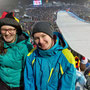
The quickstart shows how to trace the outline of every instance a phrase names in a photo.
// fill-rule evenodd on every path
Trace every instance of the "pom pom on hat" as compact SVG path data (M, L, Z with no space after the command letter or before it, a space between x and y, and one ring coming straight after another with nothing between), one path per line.
M82 57L81 62L83 64L87 64L88 60L86 57Z
M42 32L48 34L49 36L53 38L53 33L54 29L50 23L48 22L38 22L34 25L32 33L32 37L35 33Z
M85 57L82 57L82 60L85 60Z
M15 27L17 29L17 33L20 34L22 33L22 29L19 23L19 21L15 16L14 18L14 13L12 12L3 12L2 16L0 18L0 28L4 25L9 25Z

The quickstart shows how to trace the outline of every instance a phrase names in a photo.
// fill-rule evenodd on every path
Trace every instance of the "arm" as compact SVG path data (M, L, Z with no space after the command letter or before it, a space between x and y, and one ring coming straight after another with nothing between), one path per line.
M32 63L31 65L29 57L27 57L26 62L26 64L24 72L24 89L27 90L35 90L34 79L32 67Z
M63 59L63 67L64 65L63 69L64 73L61 78L60 80L61 84L59 90L75 90L76 74L75 61L74 57L71 52L67 49L64 49L62 52L64 56Z
M61 78L60 83L61 81L61 85L59 89L60 90L75 90L75 86L76 78L76 70L71 64L69 68L68 66L68 70L67 68L66 73L65 71Z

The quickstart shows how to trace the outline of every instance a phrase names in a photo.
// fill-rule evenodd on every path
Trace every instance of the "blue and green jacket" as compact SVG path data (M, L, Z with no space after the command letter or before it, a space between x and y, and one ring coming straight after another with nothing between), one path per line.
M23 82L23 75L24 77L23 72L24 70L26 57L29 52L33 47L31 43L30 42L30 38L27 34L23 32L22 34L18 36L18 34L16 40L14 43L8 43L4 42L4 48L8 49L7 50L6 54L0 54L0 79L6 84L12 88L14 87L18 87L22 86Z
M54 46L48 50L42 50L38 48L38 47L31 50L30 52L27 56L25 69L24 74L24 80L25 90L75 90L76 73L75 62L74 56L71 53L67 48L68 48L67 42L65 41L60 33L56 32L55 31L56 38L57 36L56 42Z

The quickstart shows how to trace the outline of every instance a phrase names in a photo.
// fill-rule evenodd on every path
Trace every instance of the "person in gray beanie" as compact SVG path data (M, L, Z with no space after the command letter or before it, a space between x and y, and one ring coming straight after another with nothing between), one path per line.
M66 41L64 39L62 35L58 32L54 32L54 29L51 23L49 22L37 22L34 26L32 31L32 35L35 43L36 43L37 47L31 50L27 56L25 69L24 72L24 82L25 90L75 90L76 73L75 62L75 61L74 57L68 49L68 45Z
M24 32L23 32L21 27L19 23L19 21L13 14L13 12L3 12L2 17L0 19L0 90L24 90L23 81L23 72L24 70L26 57L30 49L31 50L33 48L32 44L30 42L30 37Z
M50 23L46 22L39 22L38 24L37 22L33 28L32 37L35 33L39 32L43 32L47 34L51 37L53 38L53 35L54 29Z

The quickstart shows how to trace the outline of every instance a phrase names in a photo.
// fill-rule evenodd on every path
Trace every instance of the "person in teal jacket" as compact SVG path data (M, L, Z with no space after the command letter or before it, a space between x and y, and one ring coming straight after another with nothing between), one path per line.
M14 16L12 12L3 12L2 17L0 19L0 90L24 90L23 86L24 84L23 79L24 81L24 70L26 57L29 52L33 47L31 43L30 42L30 37L24 32L23 32L21 27L19 23L19 20L15 17Z
M51 23L47 22L37 22L34 26L33 28L32 35L35 42L37 46L37 47L32 49L28 54L27 56L25 69L24 72L24 82L25 90L75 90L76 74L75 61L74 57L68 49L68 45L66 41L64 39L62 35L58 32L53 32L54 30Z

